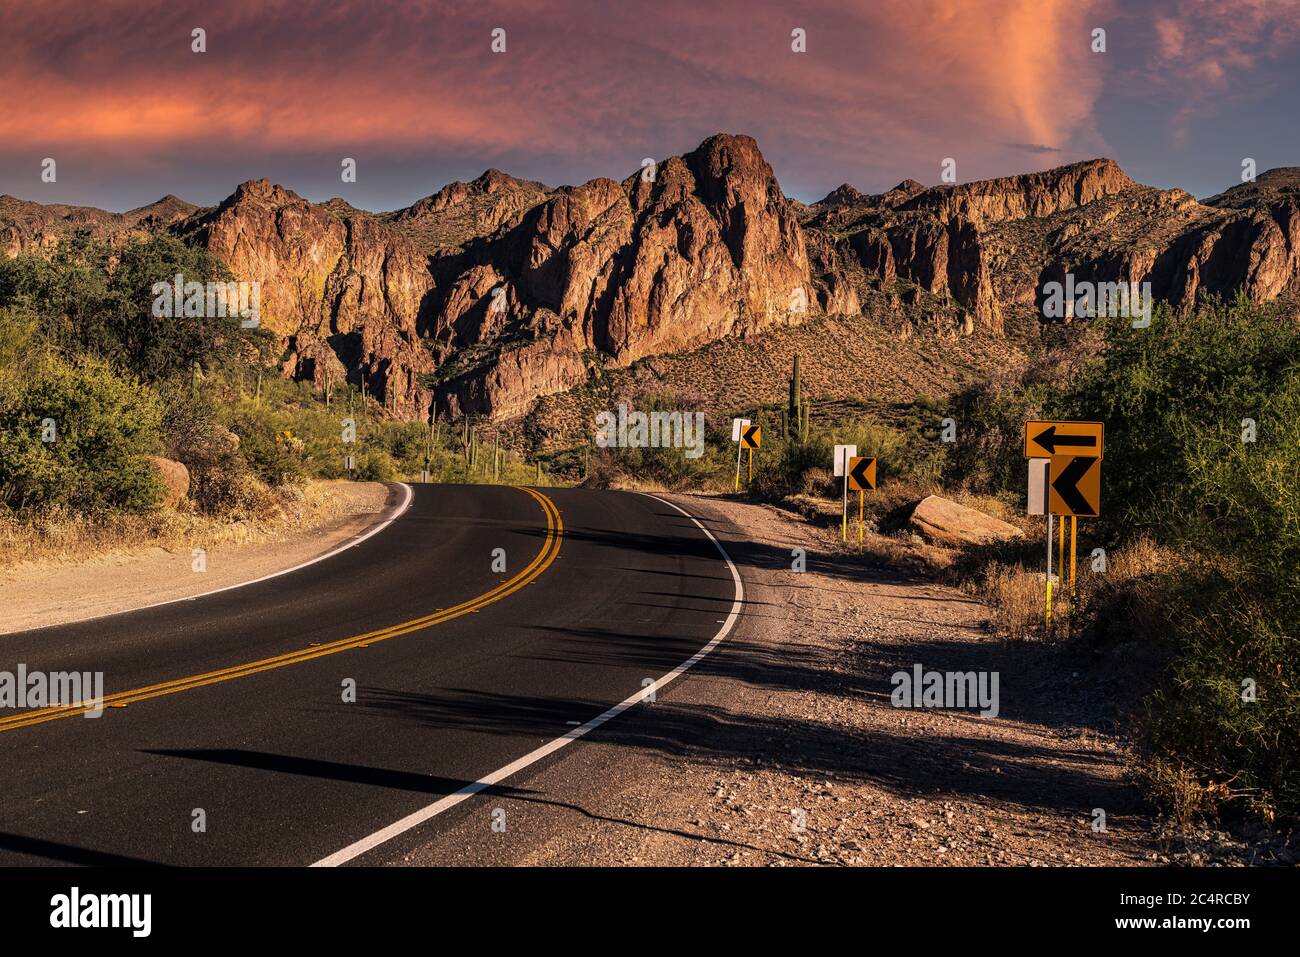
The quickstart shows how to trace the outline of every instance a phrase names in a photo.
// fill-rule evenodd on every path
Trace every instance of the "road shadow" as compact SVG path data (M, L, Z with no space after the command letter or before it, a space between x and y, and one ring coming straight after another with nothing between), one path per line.
M847 661L831 661L824 645L798 637L840 623L773 598L783 590L816 587L796 582L748 586L739 629L691 670L691 677L729 679L757 691L815 693L888 710L870 731L809 717L771 718L667 699L644 705L593 733L598 739L669 758L732 766L749 762L801 775L860 781L911 796L939 793L1087 816L1098 806L1112 813L1139 813L1143 803L1112 753L1082 743L1087 734L1114 732L1118 716L1116 683L1089 671L1086 654L1064 643L1004 641L980 632L982 604L918 575L853 556L808 556L808 567L830 581L865 582L920 603L921 613L891 619L912 629L904 641L876 626L845 642ZM684 624L680 639L624 622L573 627L532 626L548 636L520 653L558 668L579 663L616 669L627 676L627 694L676 667L711 637L733 601L728 572L694 522L667 506L650 505L660 530L630 535L575 525L566 527L566 538L630 554L676 554L710 560L710 566L687 565L685 578L709 586L676 593L651 587L627 597L622 607L678 616ZM559 714L589 720L609 706L595 700L496 696L459 688L425 696L368 688L364 706L432 727L472 728L488 734L517 735L554 727ZM895 672L910 672L917 663L928 671L998 674L1000 712L996 719L962 711L942 731L907 729L890 701ZM717 536L747 581L772 578L754 571L791 571L791 553L783 547L753 540L731 522L703 517L699 521ZM768 616L793 621L792 637L779 643L753 638L744 624ZM924 617L927 604L965 607L964 625ZM979 725L994 720L1038 727L1035 734L1001 735ZM656 576L669 575L629 557L619 567Z
M339 762L303 759L288 755L240 749L147 750L146 753L296 775L305 775L323 780L366 784L436 795L452 794L465 788L470 782ZM475 793L483 797L497 797L534 805L573 812L589 820L670 836L757 852L758 846L722 836L651 824L627 818L596 813L576 803L544 797L533 790L499 784L486 787ZM0 833L0 850L11 849L84 864L149 863ZM821 864L818 859L777 850L768 852L795 863Z
M757 716L712 705L663 701L641 704L589 733L584 740L599 740L628 750L725 768L773 768L799 776L875 785L906 797L949 795L1085 816L1100 805L1115 815L1138 810L1130 788L1114 775L1097 774L1104 764L1114 764L1091 751L1000 740L982 736L972 723L969 732L915 734L903 728L862 730L831 721L800 717ZM454 689L434 695L367 688L358 707L433 729L473 730L483 734L525 737L556 726L557 714L569 714L588 721L609 707L603 702L581 698L556 699ZM998 720L971 716L961 723Z
M6 832L0 832L0 852L7 852L36 857L55 863L92 867L156 867L165 866L145 859L108 852L99 851L70 844L28 837Z
M244 749L159 749L142 751L148 754L207 762L284 774L360 784L437 796L452 795L474 782L421 773L400 771L350 763L320 760ZM509 797L522 797L527 793L508 786L498 786L490 792Z

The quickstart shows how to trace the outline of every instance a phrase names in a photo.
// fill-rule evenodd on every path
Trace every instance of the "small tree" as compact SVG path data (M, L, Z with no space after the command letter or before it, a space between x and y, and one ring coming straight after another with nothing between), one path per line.
M159 447L161 404L155 393L135 380L117 374L103 361L87 358L71 363L50 359L0 409L6 427L0 434L0 500L14 510L63 505L85 513L107 510L145 511L156 507L161 498L161 484L147 456Z

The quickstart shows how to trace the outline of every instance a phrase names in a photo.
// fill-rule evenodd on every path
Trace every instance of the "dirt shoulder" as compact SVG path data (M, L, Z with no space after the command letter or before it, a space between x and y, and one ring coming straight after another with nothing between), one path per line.
M722 540L746 579L746 608L738 631L652 704L621 717L537 771L510 780L511 791L479 804L402 861L409 864L658 865L1089 865L1161 862L1139 791L1126 778L1127 751L1110 732L1106 688L1060 646L996 640L988 631L988 609L963 593L843 554L836 537L776 508L693 496L669 496L698 517ZM921 664L925 670L998 673L1000 715L938 709L905 710L891 706L891 675ZM508 829L494 833L489 808L505 809ZM807 552L807 571L792 571L791 549ZM1092 828L1096 808L1105 809L1105 832Z
M46 557L0 569L0 585L5 599L0 617L0 635L28 629L77 621L198 594L260 578L313 559L363 533L386 515L396 496L382 483L318 482L306 492L300 506L277 521L262 526L242 525L235 528L197 521L181 530L166 528L165 545L147 544L112 548L81 561ZM192 568L194 547L205 549L206 572L198 573Z

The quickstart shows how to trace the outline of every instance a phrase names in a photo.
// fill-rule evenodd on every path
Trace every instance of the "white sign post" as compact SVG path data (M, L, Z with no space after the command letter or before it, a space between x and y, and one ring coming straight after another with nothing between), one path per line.
M842 540L847 541L847 486L850 460L858 455L856 445L835 445L834 450L833 476L843 478L842 533Z
M738 493L739 487L739 481L742 446L743 448L742 437L744 432L751 424L750 419L734 418L733 423L732 441L737 444L737 456L735 478L735 489Z
M1040 458L1030 458L1028 462L1028 480L1027 511L1029 515L1046 515L1047 527L1047 567L1045 583L1046 591L1046 620L1050 625L1051 617L1052 581L1052 547L1053 517L1049 507L1050 459Z

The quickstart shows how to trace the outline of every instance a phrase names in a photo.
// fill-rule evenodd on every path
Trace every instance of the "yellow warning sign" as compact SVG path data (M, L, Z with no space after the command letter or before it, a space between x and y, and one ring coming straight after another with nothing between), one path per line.
M1100 422L1078 421L1031 421L1026 423L1025 434L1025 457L1030 458L1051 458L1064 455L1094 456L1099 459L1103 457L1104 424Z
M848 474L848 487L853 490L874 490L876 486L876 470L877 462L875 457L854 457L850 459Z
M1101 459L1093 455L1058 455L1051 458L1049 477L1049 509L1054 514L1096 518L1100 513Z

